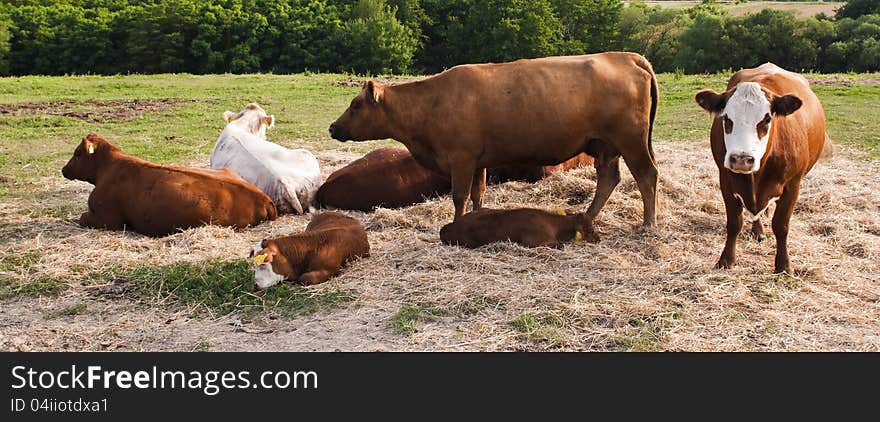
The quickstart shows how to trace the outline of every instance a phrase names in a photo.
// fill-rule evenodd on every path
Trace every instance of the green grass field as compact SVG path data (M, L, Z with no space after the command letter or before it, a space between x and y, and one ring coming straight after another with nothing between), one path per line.
M258 102L276 117L276 128L270 137L275 141L290 146L302 146L316 151L337 150L363 152L392 142L339 143L329 138L326 128L346 107L359 88L345 75L320 74L316 75L192 75L36 77L0 78L0 105L12 106L23 103L47 103L71 100L80 101L173 99L181 102L165 111L141 114L123 122L107 118L99 121L44 113L39 109L0 114L0 196L28 195L29 180L40 177L56 176L82 137L92 131L100 133L128 153L159 163L191 163L198 160L206 160L223 125L221 114L226 110L238 111L247 102ZM826 107L830 136L837 143L858 146L875 158L880 152L880 126L874 107L880 96L880 75L816 75L817 79L831 82L814 87ZM660 74L659 78L661 93L661 103L655 136L657 141L696 141L706 138L708 118L692 101L693 93L705 87L722 90L727 75L690 75ZM86 103L67 107L75 110L88 111L91 107Z
M447 198L404 209L356 214L369 230L373 257L355 265L331 283L311 288L286 284L264 292L253 292L244 250L265 235L301 231L309 216L289 216L242 232L205 227L157 240L124 233L82 230L76 223L91 186L61 180L60 170L85 134L96 131L128 153L159 163L207 166L209 154L224 125L222 113L256 101L277 118L269 139L284 145L311 149L332 169L364 152L395 142L340 143L330 139L326 129L359 90L360 78L347 75L157 75L0 78L0 299L32 347L57 351L56 334L41 335L42 329L76 320L69 349L88 349L93 330L104 330L106 315L125 315L131 303L144 303L152 311L132 325L161 333L170 317L184 310L203 327L187 333L188 344L176 345L177 331L146 338L122 322L97 334L106 344L130 350L153 349L300 350L280 336L261 346L209 325L213 318L230 317L272 326L265 316L282 316L282 328L302 320L328 324L338 331L324 336L324 347L352 350L375 346L345 342L369 326L378 347L431 349L431 339L447 339L450 332L463 336L446 346L466 348L478 341L486 349L553 348L615 350L737 349L785 349L780 345L754 344L752 337L737 337L750 326L782 326L807 317L802 314L768 317L742 308L743 304L787 310L796 296L789 293L872 273L874 235L880 233L870 205L873 188L860 181L880 156L880 125L874 107L880 96L880 74L808 75L826 109L830 139L849 150L814 180L798 218L807 220L795 240L800 246L815 245L797 252L806 268L823 268L793 287L764 282L765 245L744 245L746 263L737 272L717 274L708 269L720 241L721 215L707 141L709 118L693 101L694 92L707 87L722 91L728 74L704 75L658 74L661 100L654 139L662 167L666 223L648 239L630 227L641 211L631 180L619 187L599 225L605 239L598 246L568 248L563 251L508 250L501 255L485 251L464 251L439 245L435 234L450 212ZM562 201L583 206L592 182L584 174L561 176L533 186L510 184L492 187L488 200L497 205L555 206ZM651 250L640 278L661 280L648 293L611 268ZM720 279L725 287L723 297L669 304L682 288L711 292ZM815 290L801 297L835 307L848 290L848 284L826 291ZM849 345L818 325L820 334L829 336L820 348L866 348L872 341ZM712 326L729 317L741 323L723 323L724 343L690 327ZM875 320L861 318L865 305L852 308L852 331L858 335ZM381 315L374 325L351 318L359 308ZM597 308L580 308L581 288ZM541 265L534 263L534 252L554 257ZM596 260L581 260L581 252L605 256ZM651 294L648 302L633 303L631 299ZM803 337L804 329L790 333L789 340ZM717 306L731 310L731 315L716 313ZM530 286L526 297L520 297L521 285ZM831 258L803 258L831 252ZM510 259L525 268L507 268ZM802 342L795 349L811 349Z

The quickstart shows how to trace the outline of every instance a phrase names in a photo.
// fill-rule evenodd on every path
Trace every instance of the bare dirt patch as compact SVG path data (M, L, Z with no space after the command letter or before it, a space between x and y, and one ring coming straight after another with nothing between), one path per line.
M72 100L52 102L38 102L0 105L0 116L33 116L46 115L68 117L91 122L127 121L136 116L148 113L157 113L167 111L183 103L196 102L192 100L181 100L165 98L161 99L111 100L87 101L76 101Z
M355 87L359 88L363 86L363 84L370 80L385 85L391 85L408 82L419 79L421 79L416 77L398 76L384 76L386 77L368 78L357 78L349 77L332 82L334 86L343 87Z
M877 179L880 163L864 161L845 148L833 159L820 162L804 180L788 243L797 277L771 275L775 242L771 232L763 244L743 236L739 242L737 267L731 270L713 270L724 239L723 205L718 191L716 170L705 142L656 144L661 173L659 226L647 232L639 227L642 200L628 171L595 224L603 240L597 244L569 245L559 250L496 243L473 251L440 244L438 230L453 217L448 196L399 210L381 209L372 213L348 212L367 226L372 256L353 263L338 277L314 288L318 292L341 289L353 293L354 300L333 309L288 319L267 313L246 321L236 315L216 316L198 306L180 307L156 298L137 296L110 281L98 286L83 275L114 266L130 267L246 257L249 246L259 239L303 230L310 216L288 216L244 231L207 226L156 240L137 235L80 229L72 220L80 209L62 213L40 212L43 197L56 198L46 206L85 207L89 184L45 178L47 192L25 200L0 204L1 258L16 257L27 263L1 271L21 283L47 276L71 287L56 296L5 299L0 307L0 350L661 350L880 350L880 189ZM535 184L512 182L488 188L486 206L586 209L595 187L593 168L558 174ZM319 154L325 176L359 155L334 152Z
M818 86L841 87L850 87L855 85L876 86L880 86L880 78L876 77L872 77L855 75L851 76L837 75L818 76L810 75L805 75L811 85Z

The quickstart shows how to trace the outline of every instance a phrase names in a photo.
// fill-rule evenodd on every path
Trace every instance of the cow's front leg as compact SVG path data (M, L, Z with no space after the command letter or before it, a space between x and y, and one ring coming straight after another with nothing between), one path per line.
M459 162L454 164L451 170L451 179L452 195L455 208L454 220L464 215L467 201L470 195L471 187L473 183L475 168L473 164Z
M731 268L735 263L736 259L735 255L737 238L742 229L743 223L742 210L743 212L743 204L738 198L734 196L732 190L726 181L722 179L721 184L722 195L724 200L726 213L726 239L725 246L720 258L714 267L719 268Z
M774 273L791 273L790 261L787 248L787 238L789 230L789 224L792 213L799 194L799 180L786 187L776 205L776 209L773 216L772 223L772 228L777 242Z
M117 230L121 230L124 228L124 224L120 218L115 218L104 215L99 215L92 211L87 211L81 215L79 223L82 227L98 229Z
M473 206L473 210L477 210L483 207L483 201L486 188L486 168L482 169L479 169L475 172L472 183L470 194Z
M328 280L332 275L331 271L323 270L319 270L317 271L311 271L304 273L298 278L298 282L302 283L303 285L308 286L322 283Z

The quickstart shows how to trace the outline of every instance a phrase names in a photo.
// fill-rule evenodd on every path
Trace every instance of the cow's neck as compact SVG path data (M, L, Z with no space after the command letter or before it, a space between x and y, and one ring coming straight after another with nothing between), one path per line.
M724 171L730 172L734 192L740 199L745 209L754 215L760 214L774 198L781 196L783 186L781 173L783 173L784 161L775 155L771 144L762 159L760 171L750 174L742 174L734 173L725 168Z
M387 86L385 92L386 110L390 125L390 138L394 139L409 147L420 138L420 133L425 127L425 121L430 115L429 110L425 110L423 104L430 104L430 99L424 97L425 91L419 86L420 81Z

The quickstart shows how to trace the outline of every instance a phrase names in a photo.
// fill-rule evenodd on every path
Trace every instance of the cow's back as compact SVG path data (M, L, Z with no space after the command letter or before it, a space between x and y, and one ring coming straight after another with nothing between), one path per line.
M125 223L141 233L157 236L173 233L179 229L185 229L207 224L236 227L246 227L276 217L276 210L270 198L258 189L231 172L171 166L162 166L137 160L127 161L114 167L114 178L109 180L106 188L114 191L113 197L120 202L120 211Z
M228 126L220 136L211 155L211 168L216 169L227 167L232 169L248 182L258 187L272 199L281 213L297 212L302 214L311 204L312 198L320 182L320 173L319 164L313 154L303 149L291 150L280 145L260 139L254 135Z
M393 208L406 206L423 201L427 197L446 194L450 189L450 183L446 177L437 174L420 165L405 149L395 148L382 148L373 151L331 174L318 190L315 196L315 202L320 206L340 209L357 210L368 212L377 207Z

